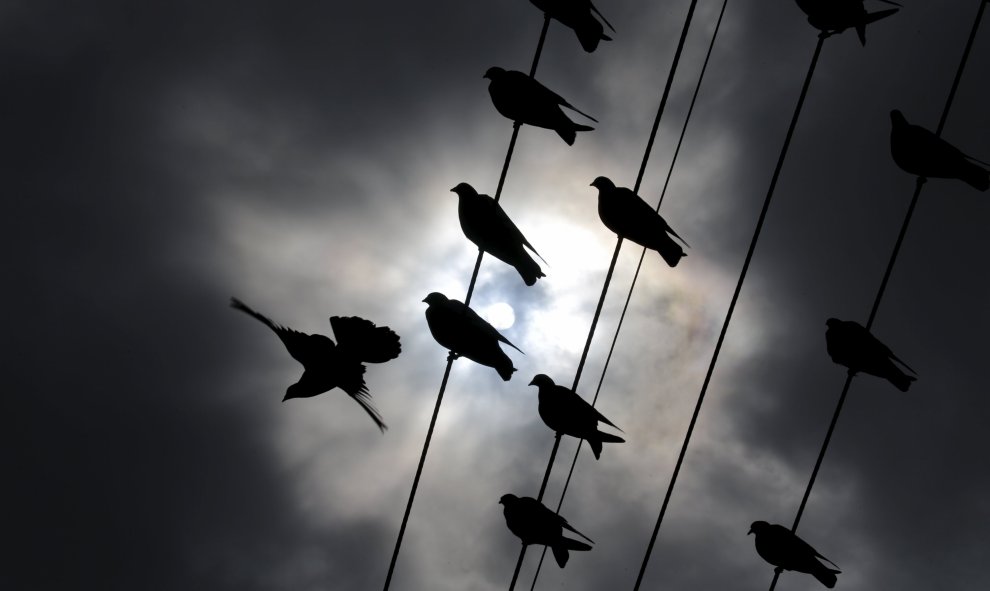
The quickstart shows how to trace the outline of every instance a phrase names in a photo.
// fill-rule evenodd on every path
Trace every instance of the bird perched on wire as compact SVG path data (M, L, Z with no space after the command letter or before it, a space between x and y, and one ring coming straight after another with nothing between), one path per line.
M599 431L597 427L599 421L618 429L618 427L572 390L555 384L551 378L544 374L537 374L528 385L538 386L538 412L544 423L555 432L586 440L591 448L595 458L599 460L604 442L620 443L626 441L618 436Z
M545 276L541 268L525 249L529 248L535 255L540 256L496 201L486 194L479 194L469 183L461 183L450 190L458 195L458 215L461 227L466 237L482 250L515 268L528 286L534 285L538 278Z
M817 559L825 560L834 566L838 566L815 550L815 549L785 527L763 521L757 521L752 523L748 534L755 534L755 546L758 554L769 563L782 569L806 573L812 575L828 588L833 588L841 571L827 567Z
M603 22L611 31L615 32L614 28L593 4L590 0L531 0L532 4L544 11L544 13L557 20L566 26L574 30L576 35L585 51L592 52L596 49L601 40L610 41L611 37L604 34Z
M808 23L826 34L838 34L849 28L855 28L862 45L866 44L865 34L867 25L892 15L898 12L897 8L868 13L864 5L864 0L797 0L798 7L808 16ZM896 6L901 4L887 0L879 0L884 3Z
M500 349L499 342L504 343L521 352L523 352L502 335L468 306L457 300L452 300L438 292L432 292L422 301L429 305L425 313L428 326L434 339L442 346L450 350L453 355L466 357L480 364L494 368L504 381L508 381L515 369L510 358Z
M503 512L508 529L521 540L524 545L535 544L549 546L559 567L563 568L569 560L569 550L582 551L591 550L591 546L580 541L562 536L565 529L576 534L589 542L594 543L591 539L570 526L566 519L555 513L538 501L530 497L520 497L510 494L504 494L498 502L504 506Z
M352 397L372 419L383 433L387 428L378 410L372 405L371 396L364 381L365 363L382 363L395 358L400 354L401 349L399 336L386 326L379 327L364 318L332 316L329 320L338 343L323 335L302 333L280 325L252 309L237 298L231 298L230 305L263 323L279 337L291 356L303 365L304 371L298 382L289 386L283 400L312 397L338 387Z
M827 352L835 363L845 366L853 373L862 372L886 379L901 391L905 393L916 378L908 375L895 365L894 360L915 374L913 369L892 353L890 349L872 335L866 328L854 321L844 321L830 317L827 321L826 340Z
M896 164L903 170L911 174L928 178L950 178L959 179L981 191L986 191L990 186L990 173L973 162L984 163L966 154L928 130L920 126L910 124L899 110L891 110L890 115L892 124L890 137L891 153Z
M497 67L490 67L483 77L490 80L489 93L496 110L508 119L530 125L553 130L569 145L573 145L578 131L589 131L595 128L574 123L564 113L560 106L568 108L596 122L597 120L579 110L564 99L531 77L521 72Z
M670 237L674 236L687 246L686 242L674 231L660 215L639 196L628 188L618 187L607 177L599 176L590 185L598 189L598 213L603 223L620 237L634 242L649 249L656 250L670 267L675 267L682 257L686 256L681 246Z

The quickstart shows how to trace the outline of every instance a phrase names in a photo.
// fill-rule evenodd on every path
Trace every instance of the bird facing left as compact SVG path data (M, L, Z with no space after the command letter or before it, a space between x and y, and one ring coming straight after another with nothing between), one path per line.
M372 419L383 433L388 428L373 402L364 380L365 363L381 363L397 358L401 351L399 335L386 326L377 326L371 321L357 317L330 317L330 323L338 343L323 335L303 333L280 325L249 307L238 299L231 297L230 306L254 318L271 329L282 342L291 356L303 365L304 371L299 380L288 387L283 401L294 398L308 398L324 393L334 388L340 388L353 398Z

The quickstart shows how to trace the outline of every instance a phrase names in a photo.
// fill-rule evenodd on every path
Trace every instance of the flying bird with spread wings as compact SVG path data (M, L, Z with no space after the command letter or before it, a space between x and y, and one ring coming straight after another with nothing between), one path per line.
M891 153L896 165L908 173L928 178L948 178L961 180L980 191L986 191L990 186L990 172L975 163L987 164L963 153L957 148L921 126L910 124L899 110L891 110L890 115L892 125L890 139Z
M508 381L515 370L511 360L499 346L500 341L523 353L522 351L502 335L468 306L457 300L452 300L438 292L432 292L422 301L429 305L425 313L430 332L436 341L456 356L462 356L481 364L495 369L504 381Z
M531 3L540 9L546 14L573 30L585 51L592 52L596 49L600 41L608 41L613 40L604 33L603 22L611 31L615 32L614 28L594 5L590 0L531 0Z
M598 430L598 423L602 422L621 431L618 427L572 390L554 383L550 377L544 374L538 374L532 380L529 385L538 387L538 411L541 418L548 427L556 432L587 441L596 459L600 459L603 442L620 443L626 441L620 437Z
M520 497L510 494L504 494L498 502L504 506L503 512L508 529L521 540L524 545L535 544L549 546L559 567L563 568L569 560L569 550L582 551L591 551L591 545L563 536L564 529L574 533L594 544L592 540L571 526L566 519L555 513L538 501L530 497Z
M569 145L573 145L578 131L591 131L592 127L576 124L565 115L561 107L566 107L597 123L597 120L579 110L559 95L555 93L531 77L521 72L497 67L490 67L483 77L490 80L489 93L496 110L506 118L529 125L553 130Z
M854 321L844 321L834 318L829 318L826 323L826 343L827 351L833 362L845 366L853 373L862 372L886 379L902 392L906 392L917 378L906 374L894 363L895 361L914 373L913 369L900 359L885 345L870 333L865 327Z
M898 8L869 13L864 6L864 0L797 0L798 7L808 16L808 23L826 34L838 34L850 28L855 29L862 45L866 45L866 26L896 13ZM899 7L899 4L890 0L880 0L881 2Z
M482 250L515 268L528 287L534 285L538 278L546 276L539 265L530 255L527 248L540 257L534 248L495 200L486 194L479 194L471 185L462 182L450 190L458 195L458 215L461 227L466 237Z
M599 176L590 185L598 189L598 213L603 223L618 236L636 243L646 248L657 251L670 267L675 267L682 257L686 256L682 247L670 237L675 237L687 246L686 242L674 231L660 215L639 196L628 188L618 187L607 177Z
M364 381L365 363L382 363L396 358L400 353L401 349L399 336L386 326L379 327L364 318L332 316L329 320L338 343L323 335L302 333L280 325L249 307L237 298L231 298L230 305L263 323L279 337L291 356L303 365L304 371L298 382L289 386L283 400L312 397L339 387L355 400L372 419L383 433L387 428L378 410L372 405L371 396Z
M795 534L783 526L762 521L757 521L752 523L748 534L755 534L755 546L758 554L767 562L782 569L800 572L813 575L816 579L828 588L833 588L841 571L826 567L819 559L825 560L834 566L836 565Z

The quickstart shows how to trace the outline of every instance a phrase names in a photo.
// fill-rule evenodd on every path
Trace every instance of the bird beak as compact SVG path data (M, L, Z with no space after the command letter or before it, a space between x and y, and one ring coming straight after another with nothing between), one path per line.
M428 302L427 301L425 298L421 301L424 303Z
M533 386L531 385L535 385L535 377L528 385Z
M753 534L754 533L752 527L751 527L747 533L747 535Z

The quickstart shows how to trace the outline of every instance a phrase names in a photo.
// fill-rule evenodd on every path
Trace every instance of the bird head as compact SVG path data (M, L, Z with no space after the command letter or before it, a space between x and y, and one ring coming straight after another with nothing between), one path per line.
M425 297L422 301L426 303L431 306L434 305L442 305L450 300L446 296L438 292L432 292Z
M505 494L500 497L499 504L505 505L507 506L519 499L515 495L509 494Z
M615 184L609 179L603 176L599 176L589 185L595 187L601 191L610 191L616 188Z
M908 124L906 119L900 111L896 109L890 111L890 115L891 121L894 126L904 126Z
M493 80L498 77L505 73L504 69L500 67L490 67L486 72L483 77L488 79Z
M476 190L468 183L462 182L450 190L460 197L477 196L478 194Z
M553 381L550 377L545 374L538 374L530 381L529 385L533 386L534 385L538 387L551 386L555 385Z
M841 322L839 319L835 318L828 318L826 322L827 327L832 328L838 326Z
M756 521L752 523L747 535L752 534L758 534L766 528L769 527L769 523L764 521Z

